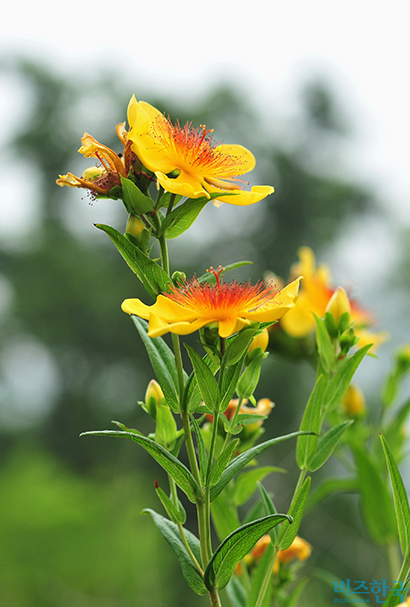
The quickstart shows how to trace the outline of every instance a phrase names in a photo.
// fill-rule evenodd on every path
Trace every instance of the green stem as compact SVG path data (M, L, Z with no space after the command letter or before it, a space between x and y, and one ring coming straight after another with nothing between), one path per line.
M162 267L167 274L170 275L170 268L169 263L168 250L165 237L161 236L158 240L159 240L162 262Z
M393 580L397 574L400 568L399 555L398 556L397 544L395 541L387 543L387 552L391 578Z
M170 203L169 203L166 215L168 216L171 212L175 201L176 195L177 194L172 194L171 196Z
M254 607L261 607L272 576L272 572L278 551L277 547L275 547L274 551L271 558L270 563L265 574L259 593L257 600Z
M215 589L209 593L209 596L211 604L212 607L221 607L221 603L219 595L217 590Z

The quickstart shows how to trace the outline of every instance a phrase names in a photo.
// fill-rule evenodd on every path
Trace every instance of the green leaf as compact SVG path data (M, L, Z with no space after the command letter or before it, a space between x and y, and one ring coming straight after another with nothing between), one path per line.
M220 411L223 412L227 409L230 401L233 397L236 389L246 353L243 353L242 357L236 363L224 368L224 370L220 377L219 391L220 393Z
M402 604L402 598L405 599L409 590L410 586L410 578L408 577L406 581L401 583L400 582L394 586L389 593L385 602L385 607L396 607L399 603Z
M311 477L307 477L293 499L290 507L288 513L293 519L293 523L291 526L285 522L278 535L277 545L282 550L289 548L296 536L298 532L305 508L310 488L311 481Z
M315 454L318 441L322 418L321 411L324 388L324 376L320 375L317 379L306 407L300 427L300 431L312 432L316 435L306 435L298 437L296 453L297 464L301 470L306 468L308 460Z
M198 448L201 482L205 484L207 468L208 464L208 457L206 451L205 445L201 431L197 422L193 415L191 415L190 418L195 434Z
M104 431L91 431L82 433L80 436L86 436L90 435L97 436L116 437L129 439L137 443L147 451L172 477L180 488L184 491L191 502L196 503L196 497L200 495L201 491L195 479L187 467L161 445L146 437L133 434L128 432L123 432L106 430Z
M298 432L295 432L290 434L271 439L260 444L246 451L231 461L223 473L218 483L211 488L211 501L216 498L237 473L258 455L266 449L291 438L297 437L302 433Z
M177 429L175 420L168 406L164 405L157 405L156 412L156 416L155 441L171 451L175 444L177 433Z
M218 458L213 465L212 468L209 480L209 485L215 485L219 480L223 472L230 461L235 450L240 442L239 439L235 439L235 440L228 444L226 448L222 451Z
M238 335L228 342L228 345L222 360L222 366L235 364L240 360L247 351L255 335L259 330L259 322L257 325L241 330Z
M186 518L186 514L181 504L178 505L181 507L177 508L175 505L165 492L161 488L156 486L155 488L158 496L166 511L171 519L175 524L179 523L184 525Z
M219 404L219 393L218 384L211 370L203 360L192 347L187 344L184 344L187 350L192 363L196 379L203 399L207 407L213 411L217 411Z
M141 215L154 209L154 203L152 199L141 192L134 182L121 176L120 175L124 202L128 212L137 215Z
M176 238L186 231L194 222L202 210L210 200L206 197L202 197L197 199L187 199L184 203L173 209L171 213L167 216L162 224L157 237L164 235L168 239Z
M162 292L167 291L168 287L172 285L172 281L164 270L155 262L146 255L137 247L132 244L128 239L115 229L109 226L101 224L96 224L97 228L107 233L130 268L140 279L148 293L154 298Z
M396 539L397 535L397 530L393 505L390 494L382 477L381 471L376 465L370 453L364 448L358 448L354 450L354 454L360 488L361 498L361 507L363 519L367 530L369 534L375 542L381 545L386 545Z
M239 580L237 576L233 576L230 581L226 588L228 596L232 604L232 607L246 607L246 602L247 594L245 589Z
M236 509L231 506L224 492L213 501L211 509L212 518L218 537L220 541L224 540L227 536L240 526L240 524L236 510Z
M291 522L292 518L287 515L275 514L251 522L244 525L237 529L226 538L215 551L212 556L205 571L204 579L206 587L211 591L216 587L221 588L225 587L229 581L233 573L237 563L251 550L257 541L271 529L285 520Z
M272 499L261 482L257 482L257 484L261 498L261 502L262 502L265 515L277 514L277 511ZM273 528L270 533L271 537L274 542L275 547L276 546L276 542L278 535L278 528Z
M410 559L410 512L408 498L404 484L391 450L384 437L380 435L388 469L393 492L396 515L400 543L403 555L406 559Z
M269 569L272 569L272 559L276 549L274 545L270 542L267 546L258 565L255 573L252 579L251 587L247 598L246 607L254 607L261 591L265 578L268 573ZM264 606L266 595L262 604ZM269 600L267 604L271 604ZM270 588L271 584L267 587Z
M150 359L151 364L156 376L158 382L164 394L167 403L174 412L179 412L178 381L175 363L175 358L172 352L165 342L161 337L153 338L148 337L148 323L133 314L132 319L144 344Z
M233 434L238 433L238 429L240 432L244 426L255 424L259 421L262 421L268 418L266 416L250 413L243 414L243 413L237 416L236 422L234 427L231 423L228 423L228 426Z
M334 369L336 362L335 354L333 346L328 332L324 320L313 314L316 324L316 338L320 360L323 367L325 371L329 373Z
M324 394L323 400L324 406L327 410L331 410L339 404L351 382L354 374L357 368L372 345L373 344L368 344L359 350L352 356L347 357L342 363L339 363L339 368L327 384Z
M149 513L152 517L154 522L174 552L179 562L185 579L192 590L200 595L204 595L207 591L202 578L199 572L193 563L180 537L177 525L157 513L151 509L146 509L142 512ZM201 563L200 552L200 547L199 540L191 533L185 529L185 536L192 552L199 563Z
M231 264L229 264L222 269L219 275L221 278L227 272L238 268L247 265L253 265L253 261L242 261ZM199 283L207 282L211 283L216 284L216 279L213 273L208 272L197 278Z
M261 365L264 357L264 354L261 349L261 353L253 359L240 378L236 390L239 398L248 399L252 396L255 390L258 383L261 369Z
M333 452L346 429L353 423L353 420L348 420L331 429L322 436L319 440L316 452L312 458L308 461L307 466L308 470L315 471L321 467L327 460Z
M233 496L233 502L236 506L240 506L246 502L252 495L257 487L258 481L260 481L273 472L284 472L286 470L271 466L265 466L242 473L236 480ZM266 514L272 514L271 512Z

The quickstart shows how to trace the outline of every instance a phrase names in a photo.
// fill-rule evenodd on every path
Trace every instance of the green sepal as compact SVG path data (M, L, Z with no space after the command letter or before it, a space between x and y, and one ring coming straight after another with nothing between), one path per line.
M324 323L327 331L331 338L335 339L338 335L338 332L334 317L330 312L325 312L324 319Z
M323 375L319 375L308 401L300 426L300 431L311 432L315 434L300 436L297 441L296 458L298 466L301 470L306 468L308 461L314 456L317 446L322 419L321 411L324 388L325 381Z
M155 489L158 496L160 500L166 511L173 523L178 524L184 524L186 520L186 513L180 501L177 508L172 501L168 496L160 487L156 486Z
M178 380L175 364L175 359L174 355L164 340L160 337L153 339L148 336L148 322L134 315L132 315L132 319L135 325L147 351L150 361L158 382L164 394L167 405L175 412L179 413Z
M177 428L175 420L168 406L160 404L162 405L157 405L156 414L155 441L171 451L175 444L177 433Z
M344 422L326 432L319 440L315 454L307 461L307 469L312 472L318 470L327 460L333 452L346 429L352 424L354 420L348 420Z
M320 360L324 370L328 373L334 370L336 362L335 352L324 320L313 314L316 325L316 338Z
M232 500L233 504L238 507L244 504L252 495L256 489L259 481L263 480L267 476L273 472L287 472L283 469L272 466L265 466L248 471L243 473L237 477L234 488ZM266 514L273 514L273 512L269 512Z
M239 398L248 399L253 395L253 393L257 386L259 380L261 369L262 362L264 358L263 350L259 348L260 351L245 370L239 380L237 386L236 390ZM257 349L253 352L255 352L259 349Z
M239 443L239 439L235 439L235 440L228 444L227 446L221 453L213 465L211 471L209 481L209 485L215 485L219 480L224 470L231 460L233 454Z
M192 347L187 344L184 344L190 357L197 382L203 399L207 407L213 411L217 411L219 407L219 391L218 384L212 372L208 366Z
M188 584L193 591L200 595L204 595L207 591L200 573L192 561L180 537L178 526L169 520L150 509L146 509L142 512L150 514L157 527L174 552L181 567L183 575ZM185 535L190 548L198 562L201 563L200 550L200 544L198 539L192 533L185 529Z
M154 203L152 199L141 192L134 182L120 175L122 188L124 205L130 214L141 215L153 210L154 206Z
M404 558L408 560L410 557L410 512L407 494L401 475L390 448L382 434L380 436L386 460L388 470L393 491L395 510L401 548Z
M274 527L284 521L293 522L290 516L282 514L274 514L246 524L237 529L226 538L218 547L213 554L205 570L204 579L206 587L211 591L216 588L224 588L229 581L237 564L245 555L249 553L257 541Z
M304 512L310 488L311 481L311 477L307 477L302 485L297 492L293 499L290 507L288 513L293 519L293 523L291 526L285 522L278 535L277 544L280 550L285 550L291 546L298 532Z
M335 374L328 382L325 389L323 398L324 408L328 410L334 409L341 401L350 384L354 374L357 368L373 344L368 344L360 349L353 355L338 363Z
M99 436L125 438L134 441L146 450L162 467L166 472L170 474L176 483L186 494L189 500L194 503L201 494L201 490L192 474L185 465L161 445L149 438L128 432L123 432L106 430L104 431L90 431L79 434L81 436Z
M95 224L97 228L105 232L113 242L131 270L136 274L143 284L148 293L155 299L160 292L165 292L172 285L172 281L164 270L124 236L112 227L102 224Z
M268 440L244 452L232 460L223 473L218 483L211 488L210 496L211 500L215 499L238 472L262 452L268 448L284 441L301 435L300 431Z
M382 476L381 471L376 464L372 455L366 448L358 448L354 450L354 454L361 495L361 510L364 523L367 530L371 538L377 543L381 545L386 545L391 542L396 540L397 534L397 529L394 508L390 493Z
M205 196L197 199L188 199L182 204L172 210L166 217L159 230L158 237L164 236L168 239L176 238L189 229L205 206L210 201Z

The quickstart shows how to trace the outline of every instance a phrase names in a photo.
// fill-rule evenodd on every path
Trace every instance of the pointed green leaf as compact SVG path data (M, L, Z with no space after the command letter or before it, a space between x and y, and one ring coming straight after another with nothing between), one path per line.
M184 524L186 519L186 515L185 511L180 503L178 508L175 505L165 492L159 487L155 486L156 492L159 498L170 518L174 523L179 524L177 523Z
M186 344L184 344L187 350L192 363L196 379L203 399L207 407L214 411L218 410L219 404L219 391L218 384L211 370L193 348Z
M293 519L293 524L291 525L285 522L281 528L278 535L277 545L281 550L285 550L290 547L298 532L304 512L310 488L311 481L311 477L307 477L293 499L290 507L288 513Z
M174 552L180 564L184 577L191 589L199 595L203 595L207 593L202 577L192 561L180 537L177 525L157 513L151 509L145 509L143 513L149 513L157 527ZM191 533L185 529L185 536L192 552L199 563L201 563L199 540Z
M121 176L121 181L124 203L129 213L137 215L141 215L154 209L154 203L152 199L141 192L134 182Z
M174 412L179 412L178 382L174 356L172 352L165 342L161 337L153 338L148 337L148 323L133 314L132 319L144 344L150 359L151 364L165 397L167 403Z
M253 359L240 378L236 388L239 398L247 399L250 398L255 390L259 380L262 362L264 358L264 354L261 349L261 353Z
M257 483L261 498L261 502L262 502L265 515L273 514L277 514L277 511L272 499L261 482ZM270 533L270 534L275 546L277 541L278 533L278 528L273 528Z
M171 451L175 444L177 433L177 429L175 420L168 406L164 405L157 405L156 410L156 417L155 421L156 425L155 432L155 441Z
M237 506L243 505L252 495L256 489L258 482L262 480L267 476L273 472L287 472L283 469L271 466L265 466L245 472L238 476L235 483L234 491L232 501ZM271 512L266 514L272 514Z
M80 434L80 436L87 436L87 435L125 438L133 441L137 443L147 451L172 477L180 488L184 491L191 502L196 502L196 498L201 492L194 477L185 465L181 462L162 446L151 439L144 436L137 435L127 432L106 430L104 431L91 431Z
M224 368L224 370L221 375L219 388L220 394L220 411L223 412L227 409L230 401L234 396L241 371L243 366L243 362L245 357L245 352L242 356L236 363Z
M233 573L237 563L251 550L257 541L274 527L284 521L292 521L291 517L287 515L277 514L268 516L246 524L237 529L224 540L215 551L212 556L205 571L204 579L206 587L211 591L216 587L221 588L225 587L229 581Z
M307 404L301 423L300 430L314 432L314 435L299 436L297 443L296 455L297 463L300 469L306 468L308 460L315 454L318 441L318 435L320 431L322 419L321 411L324 388L324 376L320 375L317 379Z
M232 365L239 361L243 356L254 338L255 334L259 332L259 323L255 325L244 329L235 337L229 341L224 355L222 361L222 365Z
M190 418L194 431L196 438L198 449L201 483L205 484L207 468L208 466L208 458L206 450L205 445L201 431L197 422L193 415L191 415Z
M336 363L335 352L328 332L324 320L313 314L315 320L316 326L316 338L320 360L323 367L326 372L331 372L334 368Z
M154 298L162 292L167 291L168 287L172 285L172 281L163 269L155 262L147 256L137 247L131 243L128 239L115 229L109 226L101 224L96 224L96 227L107 233L130 268L140 279L148 293Z
M331 429L322 436L319 440L316 452L312 458L308 461L307 466L308 470L313 471L311 472L318 470L327 460L333 452L346 429L353 423L353 420L348 420Z
M407 494L402 478L390 448L382 434L380 436L388 469L393 492L396 515L400 543L403 555L406 559L410 559L410 512Z
M218 483L211 488L211 501L216 498L237 473L258 455L266 449L291 438L298 437L301 433L299 432L295 432L290 434L271 439L253 447L232 460L223 473Z
M234 452L239 444L239 439L235 439L235 440L228 444L226 448L222 451L218 458L213 465L211 471L209 482L210 485L215 485L219 480L223 472L230 461Z
M323 399L324 407L328 410L334 409L341 401L350 384L354 374L357 368L373 344L368 344L359 350L353 355L346 358L343 362L339 363L339 368L327 384L325 390Z
M194 222L202 210L210 200L206 197L202 197L197 199L187 199L184 203L173 209L171 213L166 217L161 227L158 235L159 237L163 235L168 239L176 238L186 231Z

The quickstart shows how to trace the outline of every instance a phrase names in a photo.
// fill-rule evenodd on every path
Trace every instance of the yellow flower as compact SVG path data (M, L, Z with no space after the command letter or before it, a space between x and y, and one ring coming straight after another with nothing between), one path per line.
M97 140L86 132L82 138L82 145L78 151L87 158L91 157L97 159L101 166L97 167L91 167L85 170L82 177L77 177L70 172L65 175L60 175L60 178L55 182L62 187L65 186L85 188L96 194L106 194L115 186L121 186L121 177L127 177L134 156L131 147L132 143L128 139L125 129L125 122L117 125L116 130L117 134L124 146L124 150L122 159L111 149L97 141Z
M343 407L346 413L350 417L356 417L364 414L366 409L364 395L361 389L357 386L351 384L348 388L342 400Z
M278 573L280 565L280 563L286 563L296 559L303 561L307 560L310 556L312 549L311 545L307 541L300 537L296 536L290 547L285 550L279 550L273 568L273 573ZM271 542L271 537L267 534L258 540L250 554L246 555L244 558L246 564L249 565L259 561L263 555L267 547ZM240 574L239 569L236 573Z
M123 311L149 320L149 337L157 337L169 332L181 335L190 334L206 325L213 324L218 325L219 335L225 338L239 331L251 322L270 322L280 318L293 307L298 294L300 277L280 291L275 291L270 284L260 282L254 285L247 283L242 284L235 281L228 283L222 282L219 275L223 268L219 267L217 271L210 269L216 278L216 285L205 282L199 283L195 278L179 287L173 287L171 291L158 296L155 304L151 306L146 305L138 299L126 299L122 305Z
M205 125L195 128L189 122L182 128L178 121L175 125L155 108L146 102L137 102L133 95L128 106L129 138L133 143L133 149L144 166L154 172L160 185L167 191L190 198L209 197L211 193L220 192L218 200L235 205L249 205L257 202L273 192L274 188L270 186L253 186L250 192L241 190L239 183L245 183L236 177L252 170L255 165L255 159L251 152L241 145L214 144L211 137L212 130L207 131Z
M327 266L323 265L317 267L313 251L307 247L303 247L298 250L300 261L292 267L292 275L303 274L304 279L298 299L295 306L281 321L282 329L291 336L297 338L304 338L315 328L314 314L322 318L330 305L332 310L342 302L339 312L339 316L342 311L348 311L350 305L350 317L354 325L355 332L359 340L358 347L373 343L373 349L388 339L388 334L384 332L374 333L367 329L374 324L374 319L371 313L358 305L354 300L343 297L344 290L333 289L330 272Z
M403 602L396 606L398 607L410 607L410 597L407 597L404 602Z
M260 348L265 352L269 342L269 334L268 329L265 328L260 334L253 339L249 347L248 352L249 353L250 353L255 349L259 347Z

